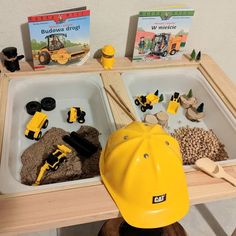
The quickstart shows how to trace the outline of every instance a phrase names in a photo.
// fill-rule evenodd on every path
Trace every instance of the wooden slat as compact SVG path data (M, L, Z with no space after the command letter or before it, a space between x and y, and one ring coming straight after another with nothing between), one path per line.
M209 56L205 55L202 59L198 68L200 71L202 73L209 83L220 97L221 99L229 109L231 111L235 118L236 118L236 85L230 80L219 66L215 64L215 63Z
M102 72L106 71L102 66L99 59L90 59L80 66L76 65L72 65L67 67L61 66L63 67L51 68L47 70L40 70L34 71L32 67L32 62L20 61L20 66L21 70L11 73L4 68L3 69L4 73L11 77L15 77L25 75L40 74L44 74L67 73L90 72ZM141 69L169 67L188 66L196 66L200 64L197 62L190 62L184 55L181 60L163 61L155 61L146 63L144 62L133 62L128 58L121 57L115 58L115 62L113 67L110 71L116 72L120 72L126 70L132 70Z
M114 87L117 92L122 98L127 105L131 112L135 115L135 112L133 108L123 81L119 72L102 72L101 75L103 81L104 87L112 93L113 93L110 87L111 84ZM113 115L116 125L117 128L120 128L132 122L131 118L118 106L117 105L115 101L107 94L108 99Z
M38 194L14 197L8 196L9 197L0 196L0 235L6 235L14 233L20 233L45 230L47 229L61 227L95 221L118 217L119 215L119 211L103 185L101 185L78 188L64 190L62 191L58 190L56 191ZM186 173L191 205L192 204L203 203L236 196L236 188L223 180L219 179L215 179L199 171ZM228 173L236 177L236 165L234 166L224 168Z
M3 139L4 125L6 109L7 97L7 93L9 81L8 77L4 76L0 78L0 159L1 161L2 144Z

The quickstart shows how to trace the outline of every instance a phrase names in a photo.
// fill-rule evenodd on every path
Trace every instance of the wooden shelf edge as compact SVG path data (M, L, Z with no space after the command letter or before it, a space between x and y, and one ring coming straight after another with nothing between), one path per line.
M0 199L0 235L6 235L9 233L21 233L37 231L53 228L61 227L114 218L119 216L119 212L115 204L103 185L99 185L79 188L67 189L63 191L57 191L41 193L34 195L7 197ZM203 203L236 196L236 188L227 182L220 179L213 178L199 171L186 173L191 204ZM236 166L225 167L225 170L236 178Z
M33 70L32 66L32 62L20 61L20 66L21 70L12 73L8 71L2 65L2 73L8 75L6 76L15 77L25 75L47 74L66 73L92 72L102 72L106 71L100 63L100 59L90 58L92 59L87 60L83 65L79 66L77 65L63 66L55 68L50 68L46 70ZM113 67L110 71L116 72L118 71L129 70L140 69L157 68L175 66L197 66L200 64L197 62L191 62L185 55L179 60L164 61L144 62L132 62L130 58L124 57L119 57L115 58L115 62Z

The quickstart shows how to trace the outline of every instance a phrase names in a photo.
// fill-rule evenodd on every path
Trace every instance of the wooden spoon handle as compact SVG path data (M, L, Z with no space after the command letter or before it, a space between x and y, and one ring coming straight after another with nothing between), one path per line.
M226 180L236 187L236 178L235 178L232 176L226 173L224 173L222 177L222 178Z

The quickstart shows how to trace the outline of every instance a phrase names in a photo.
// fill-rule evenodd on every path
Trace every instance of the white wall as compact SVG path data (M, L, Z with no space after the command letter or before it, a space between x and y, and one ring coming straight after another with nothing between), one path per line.
M113 44L117 51L117 56L131 55L134 36L136 24L134 16L141 10L156 9L159 5L184 3L192 7L196 10L187 45L188 52L194 48L212 56L215 60L224 70L229 77L236 82L235 64L236 46L236 1L232 0L219 1L215 0L189 0L191 1L184 0L180 1L174 0L164 1L166 0L36 0L0 0L0 50L5 47L10 46L17 46L19 53L24 53L28 58L31 54L28 36L27 21L27 16L58 10L87 5L92 12L91 17L91 39L92 53L106 44Z

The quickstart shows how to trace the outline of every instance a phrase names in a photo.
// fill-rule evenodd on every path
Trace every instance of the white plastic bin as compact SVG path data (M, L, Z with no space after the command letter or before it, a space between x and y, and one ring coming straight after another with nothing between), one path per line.
M185 117L184 110L181 106L176 115L173 115L168 113L169 117L168 125L171 129L167 130L171 132L175 129L187 125L191 127L199 127L207 129L212 129L219 139L225 146L229 156L229 160L221 161L222 164L233 162L236 163L236 147L235 143L236 139L236 120L200 72L195 68L181 67L183 68L171 68L151 69L147 70L126 72L121 75L123 79L135 111L140 120L144 120L145 114L153 114L159 111L166 111L167 106L170 99L174 92L178 92L182 95L192 89L194 95L198 100L198 104L204 102L205 112L205 118L200 122L191 122ZM158 89L160 94L164 94L164 101L155 105L152 110L147 110L144 114L140 109L140 107L135 105L134 101L136 96L145 95L149 93L153 93Z
M24 150L36 141L27 139L24 135L25 128L27 123L31 117L26 111L25 106L28 102L34 100L40 102L42 98L50 96L56 99L56 109L48 112L42 111L48 114L49 124L47 131L52 127L58 127L70 132L78 130L81 125L77 122L71 124L67 123L67 113L71 106L80 106L86 113L84 125L89 125L98 129L101 134L99 137L100 143L104 146L109 135L115 128L113 119L106 96L103 90L103 85L99 74L91 73L76 74L40 75L35 75L13 79L10 82L8 92L8 98L6 112L5 124L2 155L0 171L0 192L5 193L11 193L29 191L82 183L90 183L101 179L98 177L39 186L28 186L20 183L20 172L22 165L21 160L21 156ZM42 130L43 134L46 132L43 128Z

